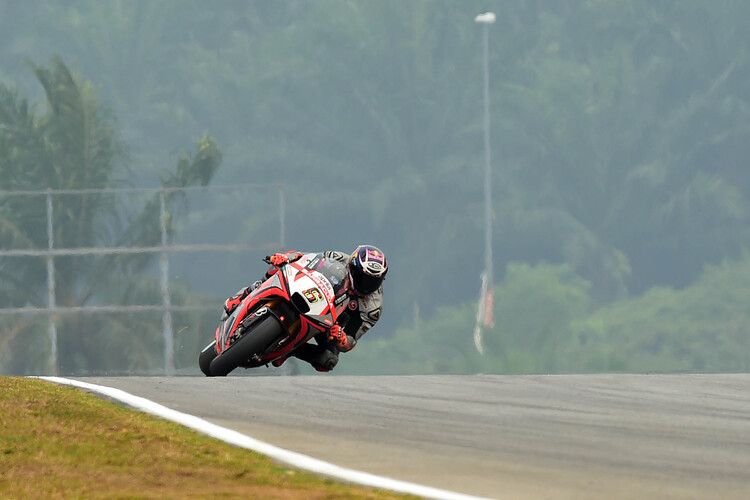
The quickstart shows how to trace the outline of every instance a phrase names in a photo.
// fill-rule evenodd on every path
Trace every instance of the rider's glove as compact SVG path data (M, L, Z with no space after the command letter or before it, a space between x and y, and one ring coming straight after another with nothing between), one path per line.
M269 258L269 262L273 265L277 267L279 267L289 262L288 256L284 254L277 253L272 255Z
M331 326L328 332L328 337L329 341L334 342L338 348L344 351L349 350L349 344L347 336L343 329L340 325L336 324Z
M289 251L283 254L277 253L266 257L264 260L269 263L275 266L275 267L279 267L290 262L294 262L303 256L303 254L297 251Z

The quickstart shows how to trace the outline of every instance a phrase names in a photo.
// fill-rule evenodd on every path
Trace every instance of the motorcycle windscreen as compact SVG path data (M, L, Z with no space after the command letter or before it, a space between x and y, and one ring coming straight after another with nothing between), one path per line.
M321 253L316 254L310 253L303 256L300 260L300 265L309 271L315 271L323 275L333 288L333 295L338 296L345 286L345 280L347 275L346 266L337 260L324 257Z

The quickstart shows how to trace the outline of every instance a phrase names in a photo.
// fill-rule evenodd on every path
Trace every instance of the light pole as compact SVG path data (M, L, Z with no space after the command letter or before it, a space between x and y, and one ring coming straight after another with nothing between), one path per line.
M480 354L484 352L481 333L481 327L494 326L494 321L492 312L494 275L493 271L492 244L492 211L491 188L491 171L490 126L488 49L489 27L495 23L496 15L492 12L487 12L476 16L475 22L482 25L483 31L484 89L484 138L485 160L484 178L485 232L485 265L482 277L482 290L474 335L475 346Z

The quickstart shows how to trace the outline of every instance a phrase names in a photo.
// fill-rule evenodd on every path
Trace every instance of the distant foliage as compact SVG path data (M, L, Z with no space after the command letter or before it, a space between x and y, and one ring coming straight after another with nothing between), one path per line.
M379 338L375 332L363 338L359 348L342 358L340 371L347 373L380 373L403 374L436 373L480 373L707 372L747 372L750 368L750 256L707 267L695 284L680 290L657 286L641 296L618 301L610 306L592 310L588 292L591 285L573 274L569 266L542 264L533 267L526 264L510 264L505 282L496 286L496 327L484 333L486 355L481 357L475 350L471 334L475 312L474 304L458 303L452 308L444 307L417 328L399 328L393 338Z
M452 307L443 307L431 318L411 327L399 329L393 338L379 339L376 332L364 337L359 348L341 360L342 371L377 373L524 373L555 372L565 370L566 361L559 355L572 340L576 324L586 318L589 312L588 283L573 273L570 266L565 265L510 263L506 273L506 281L496 287L495 327L483 333L487 356L480 356L473 345L472 334L476 312L474 303L457 303Z
M687 352L679 356L676 330L677 316L631 317L643 322L640 334L627 326L631 306L639 300L660 302L696 286L705 269L741 260L750 247L750 98L749 3L745 0L652 1L632 0L487 2L478 0L314 0L225 0L209 9L200 0L127 1L53 0L42 2L0 2L0 81L19 85L0 85L2 189L19 189L44 179L52 186L115 185L126 178L142 184L257 181L286 183L286 245L304 250L349 249L364 241L386 250L392 267L386 285L386 306L374 342L419 346L425 329L464 329L455 336L469 337L483 263L483 74L482 27L472 22L476 14L495 8L498 22L489 31L494 266L498 288L498 325L486 336L492 361L473 359L472 349L430 353L412 361L423 370L531 371L653 369L686 369L709 370L742 366L737 356L710 351L723 345L692 331L740 313L696 306L690 323L680 327ZM264 196L221 199L191 236L204 241L231 232L246 241L265 238L271 219ZM216 175L197 155L186 160L191 176L162 167L164 155L179 151L209 130L221 139L224 167ZM43 245L45 219L6 200L1 236L25 248ZM14 285L0 286L0 299L13 303L39 301L44 267L29 261L13 271ZM111 229L93 216L110 210L94 197L64 213L90 220L69 237L89 240ZM233 293L238 272L234 269L195 286ZM249 280L262 270L259 251L236 261ZM55 62L29 70L24 60L48 61L50 46L76 71L64 70ZM153 221L144 221L123 233L131 242L152 233ZM638 335L654 354L639 358L627 351ZM132 169L111 174L104 166L123 163L126 148ZM536 279L556 284L543 293L532 286ZM133 270L148 263L132 259L117 265ZM34 283L35 293L16 294L22 283ZM91 169L60 175L84 161ZM26 230L14 225L10 212L23 218ZM550 310L535 316L529 309L542 304ZM246 216L235 222L225 215L240 211ZM518 295L503 294L510 286L519 287ZM100 99L112 106L112 113L97 105ZM545 322L567 325L557 332ZM604 321L615 321L618 335ZM93 83L74 77L84 73Z
M750 310L747 306L750 296L750 256L738 261L725 261L717 265L707 266L700 278L691 286L678 290L657 286L639 297L617 302L596 312L577 331L574 343L566 354L581 371L678 372L745 372L750 370Z

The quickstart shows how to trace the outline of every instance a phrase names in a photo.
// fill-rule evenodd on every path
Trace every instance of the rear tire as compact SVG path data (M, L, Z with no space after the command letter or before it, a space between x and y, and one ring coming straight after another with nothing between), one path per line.
M213 376L210 370L210 364L217 355L216 348L216 341L214 341L211 343L202 350L199 356L199 365L202 372L208 377Z
M211 376L226 376L233 370L245 362L254 354L262 354L266 348L278 339L285 331L280 321L273 314L269 314L254 327L250 331L246 333L233 345L210 361L209 370Z

